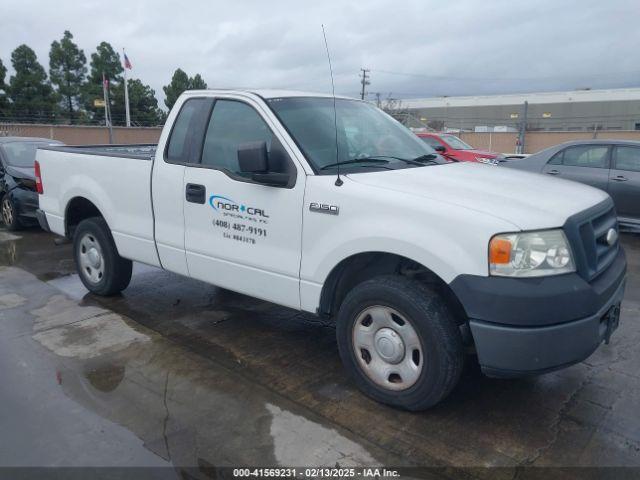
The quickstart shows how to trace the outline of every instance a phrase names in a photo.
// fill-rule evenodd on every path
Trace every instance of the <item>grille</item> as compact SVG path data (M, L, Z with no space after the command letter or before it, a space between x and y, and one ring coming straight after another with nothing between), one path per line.
M609 204L607 210L599 212L578 224L578 229L579 235L583 249L585 265L586 269L585 273L588 280L592 280L605 270L614 260L618 251L619 246L617 240L613 245L609 245L606 239L608 230L613 228L618 232L617 218L615 208Z

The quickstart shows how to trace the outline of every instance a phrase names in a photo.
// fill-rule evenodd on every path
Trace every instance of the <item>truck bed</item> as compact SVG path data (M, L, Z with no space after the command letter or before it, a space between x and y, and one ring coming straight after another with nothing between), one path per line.
M116 145L108 144L103 145L90 145L68 146L52 146L40 147L44 149L60 151L71 153L77 153L115 157L150 159L154 156L157 148L157 144L120 144Z
M104 217L111 229L114 240L121 255L126 258L134 258L153 265L159 265L154 241L153 214L151 195L151 174L156 144L133 145L48 146L38 149L36 159L40 165L43 182L43 194L39 195L40 209L46 212L51 230L60 235L67 235L65 221L66 209L76 198L89 199Z

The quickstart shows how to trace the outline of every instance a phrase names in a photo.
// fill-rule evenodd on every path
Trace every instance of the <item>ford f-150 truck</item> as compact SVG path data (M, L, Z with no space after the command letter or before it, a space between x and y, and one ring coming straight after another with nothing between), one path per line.
M475 352L482 370L489 376L510 377L542 373L574 364L588 357L617 328L627 269L612 201L605 192L576 183L475 163L449 163L403 126L369 103L345 98L292 92L211 90L184 92L171 111L156 148L152 146L98 147L47 147L38 149L36 167L40 222L43 228L72 239L79 277L92 293L111 296L129 285L134 260L281 305L335 319L338 348L345 367L363 391L378 401L412 410L428 408L443 399L457 383L467 354Z

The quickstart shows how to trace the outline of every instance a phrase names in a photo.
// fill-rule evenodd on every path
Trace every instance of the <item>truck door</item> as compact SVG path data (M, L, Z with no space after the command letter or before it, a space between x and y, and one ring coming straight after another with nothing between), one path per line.
M543 169L543 173L578 182L590 185L603 190L607 192L609 177L609 153L610 149L609 145L597 144L588 144L567 147L554 155Z
M618 216L626 219L631 222L640 224L640 147L626 146L615 146L614 151L612 168L610 174L609 192L613 199L617 210Z
M198 163L186 165L184 180L185 245L189 276L235 291L296 308L300 308L299 289L299 271L301 252L302 210L306 175L292 161L277 132L277 124L261 106L251 100L221 98L216 100L201 143L202 153ZM238 150L241 146L266 141L270 170L289 173L291 181L285 188L255 183L250 175L239 171Z
M167 139L160 138L159 146L166 144L164 151L157 151L152 180L152 191L155 227L155 237L159 258L164 269L188 276L185 248L183 205L184 207L184 177L185 165L199 161L200 149L193 146L200 144L204 130L214 100L210 98L192 98L186 100L180 108ZM167 124L173 120L169 117Z

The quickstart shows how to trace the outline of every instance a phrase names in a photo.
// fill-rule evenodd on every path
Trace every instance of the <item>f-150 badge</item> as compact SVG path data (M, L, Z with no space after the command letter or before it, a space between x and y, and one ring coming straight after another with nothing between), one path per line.
M334 215L339 215L339 208L337 205L323 204L325 203L310 202L309 210L313 212L329 214Z

